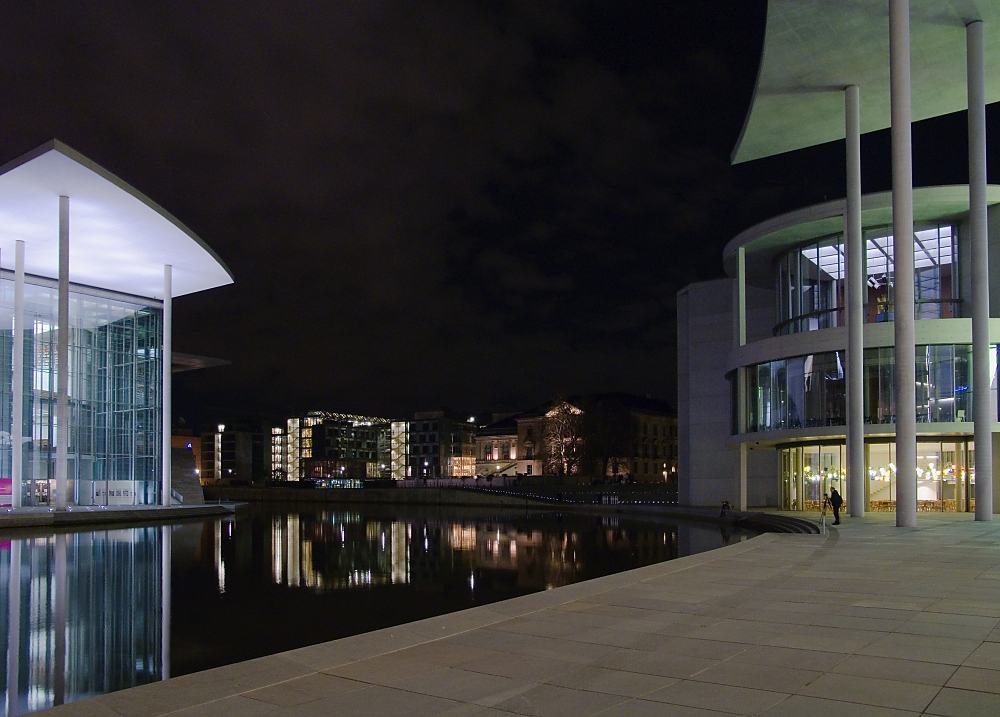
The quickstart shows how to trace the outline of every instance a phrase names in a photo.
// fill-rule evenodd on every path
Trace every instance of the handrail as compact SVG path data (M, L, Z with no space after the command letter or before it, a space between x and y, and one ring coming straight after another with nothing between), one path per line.
M821 309L792 317L775 325L772 330L772 336L788 335L792 333L807 333L804 331L787 332L786 328L798 322L824 316L833 313L843 312L847 308L842 306L826 309ZM957 314L958 307L963 303L962 299L914 299L914 305L933 304L951 304L953 314ZM882 315L892 313L895 305L894 301L881 305L882 310L876 315ZM865 303L865 316L870 305ZM844 325L838 322L838 325Z

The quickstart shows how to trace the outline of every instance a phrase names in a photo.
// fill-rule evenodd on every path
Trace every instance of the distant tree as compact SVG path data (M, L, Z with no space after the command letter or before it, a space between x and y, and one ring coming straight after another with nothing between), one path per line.
M585 447L585 460L591 465L598 469L601 476L611 475L615 476L629 471L630 465L629 455L636 424L631 411L619 397L598 397L582 406L581 429Z
M546 470L552 475L571 475L579 472L580 462L583 455L584 442L580 431L583 411L564 400L559 400L553 408L545 414L544 437L546 452Z

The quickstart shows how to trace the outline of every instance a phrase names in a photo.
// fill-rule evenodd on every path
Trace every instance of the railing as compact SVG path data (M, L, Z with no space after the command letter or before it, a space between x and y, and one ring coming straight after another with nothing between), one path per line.
M840 315L846 307L834 307L836 308L822 309L795 316L781 322L774 326L771 334L778 336L846 325ZM918 320L923 319L956 318L959 314L959 307L962 302L958 299L918 299L914 301L915 307L915 316ZM867 321L869 304L865 306L865 313L866 323L880 323L894 320L894 303L890 303L879 305L873 322ZM937 312L929 312L936 315L921 316L921 306L937 305L940 307ZM801 323L815 321L825 322L827 325L820 326L816 329L802 328ZM946 305L950 307L950 311L945 310ZM825 318L832 314L832 318Z
M655 484L647 487L642 484L595 486L518 486L514 477L501 484L502 476L497 476L491 485L483 478L470 478L463 481L457 478L427 479L412 479L395 482L399 488L453 488L502 495L551 503L622 505L660 505L677 503L677 492Z
M830 314L834 314L833 322L828 326L824 326L819 328L831 328L842 324L836 315L840 312L844 311L844 307L837 307L835 308L819 310L796 316L781 322L774 327L772 332L774 336L786 335L792 333L805 333L801 328L793 331L789 330L795 324L805 321L817 320Z

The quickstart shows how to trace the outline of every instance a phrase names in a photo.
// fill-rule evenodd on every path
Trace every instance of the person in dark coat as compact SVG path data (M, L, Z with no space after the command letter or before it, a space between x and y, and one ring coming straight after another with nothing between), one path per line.
M844 502L842 497L836 489L837 488L831 488L831 494L829 500L830 505L832 509L834 517L833 525L839 525L840 523L839 511Z

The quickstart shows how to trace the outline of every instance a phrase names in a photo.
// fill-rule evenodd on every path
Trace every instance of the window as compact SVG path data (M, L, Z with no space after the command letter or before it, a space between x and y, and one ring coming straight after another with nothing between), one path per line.
M846 425L846 405L843 367L840 352L829 352L778 360L749 367L747 371L748 400L747 413L749 432ZM917 422L923 423L972 421L972 394L970 382L972 366L971 346L961 345L920 345L916 346ZM894 354L892 347L864 349L865 422L871 424L889 424L894 422L893 370Z
M510 446L510 442L504 442L501 447L501 458L504 460L509 460L511 457Z
M775 283L778 297L776 335L824 329L844 325L844 289L845 263L843 237L839 234L816 239L797 247L779 259L775 266ZM914 234L915 296L915 318L920 319L952 318L956 316L959 296L957 270L957 238L954 225L944 224L921 227ZM894 316L894 253L891 226L865 230L868 295L866 321L870 323L892 321Z
M533 473L533 465L529 463L526 467L526 475L532 475Z

